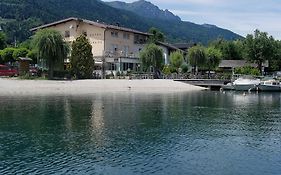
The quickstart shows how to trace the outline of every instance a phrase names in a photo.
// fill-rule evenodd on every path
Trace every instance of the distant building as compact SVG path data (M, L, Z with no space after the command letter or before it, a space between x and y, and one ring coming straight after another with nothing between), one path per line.
M92 51L95 61L95 65L97 70L105 71L109 72L114 71L118 71L137 70L140 64L139 55L140 52L143 48L147 41L150 34L127 28L121 27L118 25L108 25L103 23L91 21L83 19L75 18L72 17L58 21L31 29L31 31L36 31L40 29L49 28L54 29L60 32L64 37L67 42L72 42L81 35L83 34L87 37L89 41L92 46Z
M224 71L232 71L236 68L240 68L242 67L249 66L254 68L258 68L258 65L254 63L249 62L246 60L222 60L220 64L219 63L219 68L223 70ZM264 69L265 71L269 66L269 62L267 61L262 65Z
M173 45L168 43L159 42L155 43L163 50L164 61L164 65L165 63L166 65L170 63L170 54L173 52L178 51L182 51L180 52L184 53L186 52L178 48Z
M173 46L181 50L188 52L188 49L197 45L196 43L177 43L173 44Z

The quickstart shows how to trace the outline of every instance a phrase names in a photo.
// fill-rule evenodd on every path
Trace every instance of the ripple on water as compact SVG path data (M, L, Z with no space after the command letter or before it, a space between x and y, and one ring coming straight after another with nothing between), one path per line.
M249 95L245 97L239 94L212 94L212 92L204 92L197 94L189 94L161 96L115 95L99 95L91 97L57 97L33 98L28 100L22 99L18 100L13 99L4 104L0 102L2 106L6 105L7 109L1 108L0 119L0 174L276 174L280 173L281 153L281 128L280 107L275 96L259 95ZM25 102L22 106L18 101ZM12 106L17 106L15 110Z

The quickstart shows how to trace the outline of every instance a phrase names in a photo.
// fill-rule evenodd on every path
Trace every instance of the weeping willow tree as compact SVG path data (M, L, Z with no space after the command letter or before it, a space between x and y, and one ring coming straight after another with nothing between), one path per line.
M35 48L38 52L38 56L42 59L46 61L48 72L48 77L49 79L53 79L54 71L54 69L58 67L60 69L62 69L64 64L64 59L66 59L69 51L69 48L67 44L64 40L61 34L57 31L50 29L42 29L44 30L39 30L33 37L33 44Z
M198 72L198 67L200 66L204 66L204 65L206 61L206 51L204 47L202 46L195 46L191 48L188 51L188 57L190 65L192 65L194 67L196 75Z
M180 71L179 70L182 65L184 62L184 57L182 53L183 52L177 51L173 52L170 54L170 62L173 68L174 67L177 71L179 73Z
M140 59L141 59L144 70L147 71L149 67L152 67L154 71L154 78L159 78L160 71L162 68L164 64L164 61L162 49L157 46L158 45L153 44L149 44L141 51L140 55Z
M207 47L206 54L206 64L205 62L207 69L208 67L208 76L210 79L210 73L211 69L214 69L218 67L220 63L222 58L222 54L221 51L212 46L208 48Z

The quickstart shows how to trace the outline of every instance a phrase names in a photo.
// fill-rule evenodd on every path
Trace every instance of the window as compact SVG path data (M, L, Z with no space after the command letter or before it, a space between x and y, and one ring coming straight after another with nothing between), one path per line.
M123 51L125 56L128 56L129 50L129 46L124 46L124 50Z
M116 44L111 44L112 51L115 52L118 50L118 45Z
M114 71L116 70L116 66L115 63L109 63L109 70Z
M65 36L66 38L70 37L70 31L65 31Z
M130 70L134 70L134 64L132 63L123 63L123 66L122 64L123 68L124 71Z
M139 35L135 35L134 38L134 43L137 44L145 44L145 43L147 39L145 36Z
M118 32L114 31L112 31L111 34L112 37L118 38Z
M123 33L123 39L125 39L129 40L130 38L130 34L128 33Z

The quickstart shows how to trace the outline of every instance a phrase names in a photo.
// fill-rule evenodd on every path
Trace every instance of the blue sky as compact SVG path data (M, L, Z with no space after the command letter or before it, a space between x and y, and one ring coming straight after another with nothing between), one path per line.
M214 24L220 27L228 29L243 36L246 36L246 34L251 33L256 29L267 32L271 35L277 39L281 39L281 0L268 0L264 1L258 0L148 0L156 5L161 9L168 9L176 15L182 18L181 19L185 21L189 21L200 24L206 23L210 24ZM132 2L135 0L120 0L126 2ZM109 1L111 0L104 0Z

